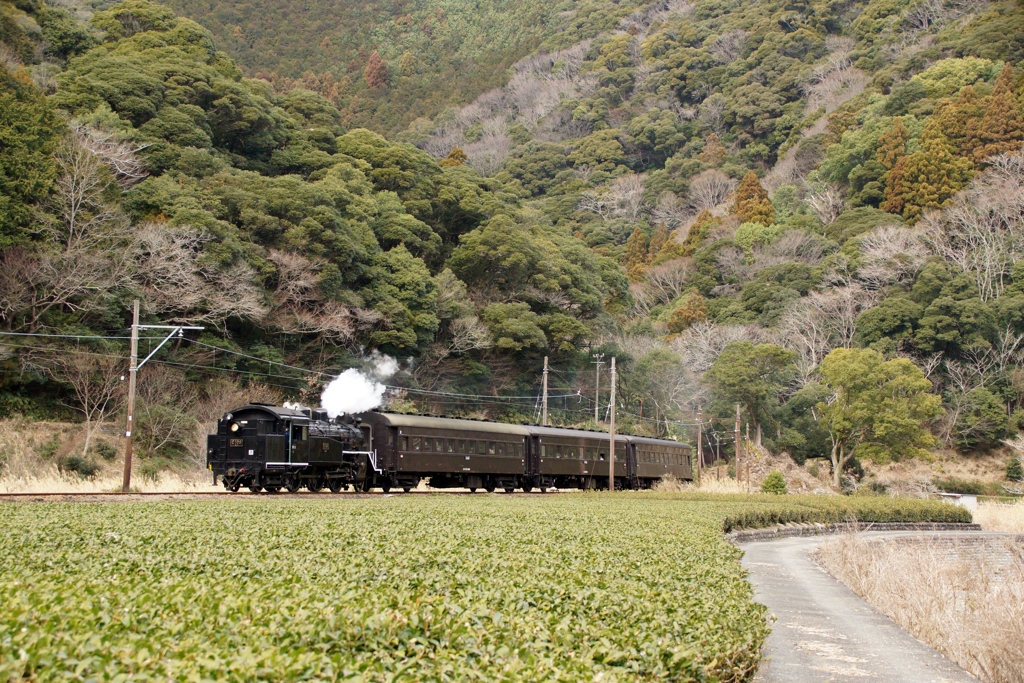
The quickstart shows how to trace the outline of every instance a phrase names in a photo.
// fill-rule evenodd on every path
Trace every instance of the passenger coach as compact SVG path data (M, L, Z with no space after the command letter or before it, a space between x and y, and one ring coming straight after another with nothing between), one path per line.
M530 491L534 488L606 488L609 474L609 436L602 432L395 413L369 412L356 415L369 439L368 449L376 454L376 478L384 485L409 489L425 477L434 488L457 487ZM627 435L616 435L616 485L625 488L648 488L657 480L670 475L680 479L692 479L689 445L674 441Z

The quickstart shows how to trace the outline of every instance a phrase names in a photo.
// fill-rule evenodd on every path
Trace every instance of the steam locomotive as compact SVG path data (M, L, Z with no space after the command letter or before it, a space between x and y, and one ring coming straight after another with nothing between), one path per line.
M207 465L231 492L244 486L255 492L296 491L303 487L315 492L327 488L335 493L351 486L360 490L401 488L408 492L426 478L432 488L502 489L506 491L554 488L607 488L610 465L608 434L594 431L374 411L332 419L322 410L254 403L229 412L218 422L217 433L208 436ZM692 479L690 446L676 441L628 435L616 435L615 460L616 488L648 488L666 475L685 480Z

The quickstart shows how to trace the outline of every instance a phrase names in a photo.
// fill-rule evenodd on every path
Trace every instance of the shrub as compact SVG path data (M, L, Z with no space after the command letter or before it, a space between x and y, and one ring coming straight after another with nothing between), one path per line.
M784 476L778 470L774 470L762 481L761 490L762 493L779 495L784 495L788 493L786 482Z
M1006 478L1011 481L1024 481L1024 468L1019 457L1017 456L1012 456L1009 460L1006 467Z
M60 448L62 441L59 434L54 434L39 450L39 455L44 459L50 460Z
M938 489L947 494L972 494L976 496L980 496L985 493L985 482L968 479L957 479L956 477L934 478L932 481Z
M58 465L58 469L62 474L73 473L83 478L92 478L100 471L101 467L94 462L84 457L76 455L70 455L62 460Z
M114 445L104 441L101 441L96 443L92 450L103 459L107 461L113 460L117 454L118 450Z

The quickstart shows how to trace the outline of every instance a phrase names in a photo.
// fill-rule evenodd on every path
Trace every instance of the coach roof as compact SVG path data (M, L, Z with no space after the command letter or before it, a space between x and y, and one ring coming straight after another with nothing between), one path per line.
M371 413L386 419L390 426L449 430L470 431L513 435L525 437L529 435L529 430L525 426L497 422L457 419L395 413Z

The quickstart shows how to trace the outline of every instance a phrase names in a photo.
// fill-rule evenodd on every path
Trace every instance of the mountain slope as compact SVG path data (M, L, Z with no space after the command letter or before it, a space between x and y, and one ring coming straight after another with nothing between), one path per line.
M165 0L177 13L200 22L213 33L220 49L226 50L249 75L261 74L287 89L295 79L331 98L342 110L346 125L390 133L398 132L419 116L435 116L451 104L465 103L483 91L502 84L509 66L558 32L591 33L609 28L616 17L628 12L633 2L614 4L598 2L544 2L537 0L387 0L305 0L301 3L278 0L243 0L229 3L212 0ZM383 59L386 75L368 78L365 72L375 52Z

